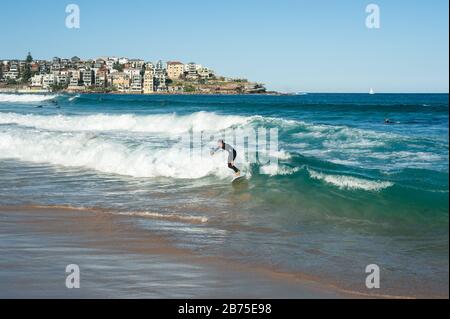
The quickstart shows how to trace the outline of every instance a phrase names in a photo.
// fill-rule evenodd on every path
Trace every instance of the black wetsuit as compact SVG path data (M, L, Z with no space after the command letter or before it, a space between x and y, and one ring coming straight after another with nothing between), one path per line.
M233 163L237 155L237 153L235 149L230 145L226 143L224 143L223 142L222 147L215 148L217 149L214 152L221 148L226 151L228 152L228 167L234 171L236 173L240 172L239 171L239 169L234 166Z

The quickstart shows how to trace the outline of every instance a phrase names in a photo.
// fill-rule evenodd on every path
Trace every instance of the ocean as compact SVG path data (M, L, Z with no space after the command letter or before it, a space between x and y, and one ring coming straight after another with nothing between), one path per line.
M449 277L449 121L448 94L310 94L281 96L259 95L208 96L188 95L55 95L0 94L0 215L3 221L1 242L0 282L10 288L2 296L21 296L20 272L13 270L23 268L27 273L51 278L51 270L33 270L32 265L42 265L56 255L45 250L50 245L58 245L58 260L64 259L64 252L78 248L95 249L97 255L108 250L111 257L106 263L116 263L129 247L152 246L167 259L171 248L196 257L201 265L213 259L232 268L242 267L303 278L360 296L448 297ZM151 288L134 280L121 282L122 293L116 286L106 286L95 296L149 296L153 297L234 296L235 290L221 286L218 279L173 262L171 267L157 269L160 286ZM227 166L226 157L197 152L190 143L179 143L180 137L200 133L209 138L204 141L206 151L215 146L217 138L226 132L234 132L234 139L225 141L234 145L243 132L255 132L260 128L277 132L276 162L259 160L249 142L247 151L237 146L236 164L246 175L244 182L230 183L233 173ZM118 271L146 268L146 260L156 254L135 248ZM377 264L380 270L380 289L366 288L366 266ZM128 235L105 248L108 239L100 216L107 216L110 235L126 231ZM89 235L70 232L78 227L77 219L93 218L84 227L98 226ZM96 263L81 251L76 252L80 263L93 270ZM250 293L253 297L270 296L284 290L266 285L265 293ZM40 232L26 222L31 218L39 219ZM122 243L138 233L139 245ZM57 218L59 227L41 230ZM91 217L73 217L74 212L92 213ZM164 241L164 254L157 250L159 240ZM246 280L237 274L234 279L237 284ZM178 276L177 286L170 279ZM192 291L181 283L192 285ZM148 262L154 267L159 261Z

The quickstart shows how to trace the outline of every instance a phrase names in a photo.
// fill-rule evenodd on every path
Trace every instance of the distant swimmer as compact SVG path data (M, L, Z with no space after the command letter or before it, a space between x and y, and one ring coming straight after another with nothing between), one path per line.
M221 149L227 151L228 153L228 168L232 169L235 173L236 177L240 175L240 170L234 166L234 161L237 155L237 153L235 149L230 145L224 142L224 140L219 140L217 143L217 148L211 151L211 155L214 155L214 153Z
M393 121L388 118L385 118L384 120L384 124L399 124L401 123L397 121Z

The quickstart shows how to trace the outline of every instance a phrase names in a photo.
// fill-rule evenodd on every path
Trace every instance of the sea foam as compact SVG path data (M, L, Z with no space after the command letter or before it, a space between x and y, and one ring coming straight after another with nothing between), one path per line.
M327 183L338 187L341 189L359 190L372 191L379 191L386 188L393 186L393 183L388 181L376 181L358 178L352 176L338 175L331 175L322 173L309 169L308 168L308 172L311 178L323 181Z
M95 170L100 172L137 177L167 177L187 179L201 178L210 175L214 175L224 178L230 176L231 172L226 165L226 160L221 156L206 156L198 152L189 150L177 145L165 148L155 148L147 144L138 146L119 140L107 137L97 136L91 133L81 133L38 132L34 130L27 130L10 128L0 132L0 158L14 158L26 161L42 163L47 163L69 167L80 167Z
M227 115L219 115L215 113L207 112L197 112L189 115L165 114L138 116L131 114L114 115L100 114L80 116L74 116L56 115L48 116L27 114L9 113L0 113L0 124L14 124L42 129L57 131L125 131L131 132L166 133L184 133L191 130L196 131L219 131L235 126L244 125L253 119L250 117Z
M50 95L28 94L0 94L0 103L29 103L40 102L44 101L51 100L57 97L57 95Z

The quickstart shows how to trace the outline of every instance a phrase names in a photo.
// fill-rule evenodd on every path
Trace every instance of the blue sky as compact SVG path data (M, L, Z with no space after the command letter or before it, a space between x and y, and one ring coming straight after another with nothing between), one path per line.
M204 0L129 0L125 1L83 0L62 1L58 0L1 0L1 32L0 59L21 58L30 50L35 58L68 57L75 55L86 58L108 55L138 57L148 60L179 60L183 62L193 61L205 65L226 76L241 77L265 83L269 89L285 91L328 92L367 92L371 86L377 92L448 92L449 45L448 40L448 1L387 0L379 1L341 0L228 0L224 1ZM81 29L67 29L65 25L65 6L70 3L78 4L81 12ZM381 29L369 29L365 27L366 7L370 3L378 3L381 13Z

